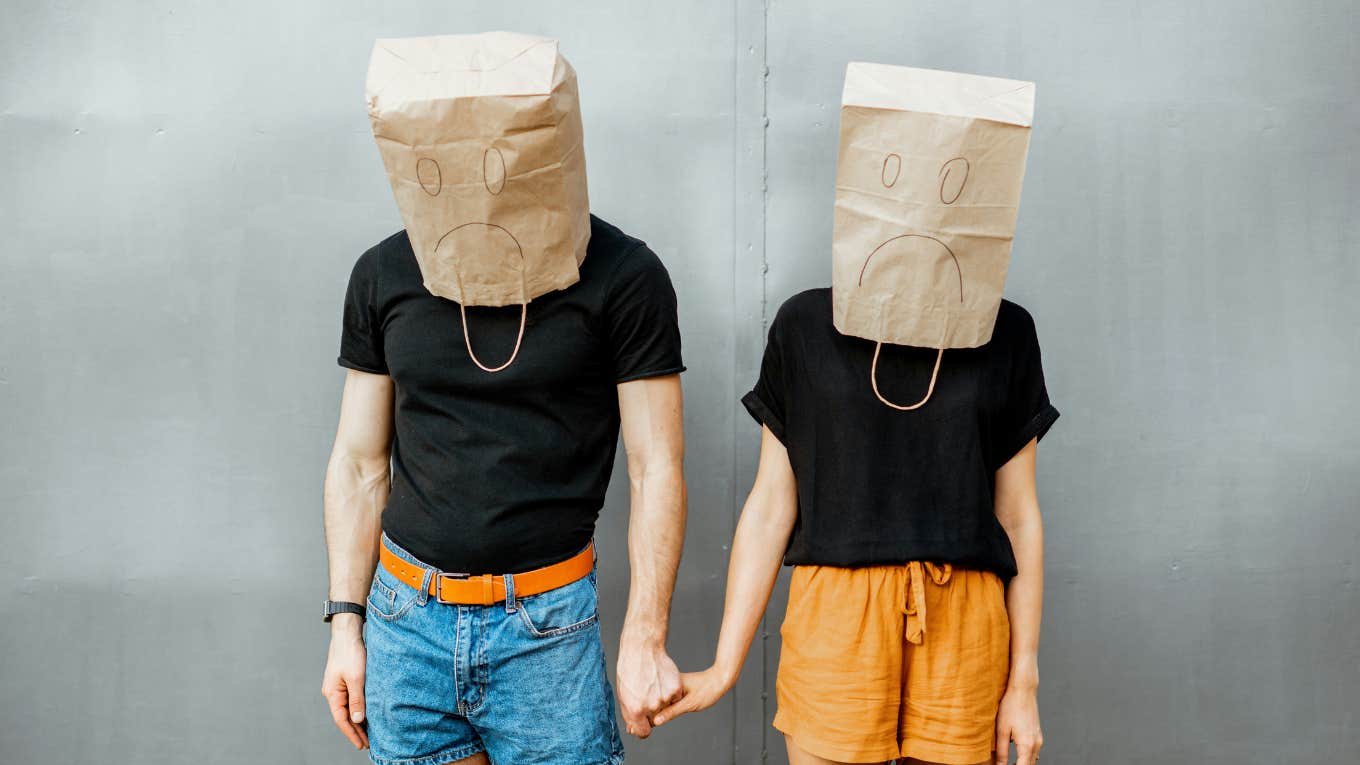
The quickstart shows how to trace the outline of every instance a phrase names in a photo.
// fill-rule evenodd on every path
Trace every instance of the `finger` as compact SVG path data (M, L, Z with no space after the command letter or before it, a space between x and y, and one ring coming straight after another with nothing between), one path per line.
M650 696L641 706L641 715L650 720L655 713L666 705L659 696Z
M362 749L362 742L353 724L348 722L343 711L336 711L333 715L335 725L356 749Z
M645 738L649 736L651 731L651 725L646 715L631 709L626 708L622 710L625 722L626 732L639 738Z
M662 707L672 706L703 686L703 680L702 673L680 673L672 685L667 686L670 690L663 702Z
M1036 753L1031 741L1027 738L1017 742L1017 765L1034 765Z
M1009 758L1009 748L1010 738L1008 729L998 728L995 742L994 757L996 765L1006 765Z
M645 739L649 737L652 731L652 726L646 717L642 717L639 721L634 723L632 731L633 735L640 739Z
M697 706L693 699L693 696L683 696L681 699L663 709L653 717L653 722L655 726L660 726L682 715L696 710Z
M348 718L346 697L343 691L335 691L330 698L330 706L333 719L336 726L356 748L362 748L362 742L354 725Z
M680 678L676 678L667 683L663 684L662 697L660 701L659 708L665 707L673 704L682 698L685 694L685 687L683 682Z
M348 691L350 721L355 724L362 723L365 718L364 682L362 676L355 678L347 678L345 684Z
M645 739L649 737L652 731L652 724L644 717L639 720L631 724L630 733L640 739Z

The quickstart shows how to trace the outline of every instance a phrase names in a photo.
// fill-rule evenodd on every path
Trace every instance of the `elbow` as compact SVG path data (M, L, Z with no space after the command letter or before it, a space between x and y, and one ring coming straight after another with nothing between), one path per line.
M1042 539L1042 521L1036 504L1032 512L1008 513L998 513L998 519L1007 535L1012 541L1028 539Z
M762 481L758 476L745 504L740 522L748 525L762 536L785 539L791 535L797 514L797 500L796 489L791 485L784 485L780 482Z
M684 487L683 454L677 453L650 453L643 455L628 454L627 467L630 483L634 490L641 490L648 487L667 486Z
M390 477L390 460L387 455L359 454L337 448L333 453L327 467L324 489L328 499L332 494L351 494L357 489L387 483Z

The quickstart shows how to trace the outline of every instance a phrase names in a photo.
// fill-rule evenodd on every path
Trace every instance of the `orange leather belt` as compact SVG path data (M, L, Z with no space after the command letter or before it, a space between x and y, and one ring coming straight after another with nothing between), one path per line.
M386 545L380 545L380 563L391 574L414 589L420 590L426 579L426 573L430 574L427 592L441 603L467 605L492 605L506 600L506 587L504 576L488 574L478 575L449 574L410 563L389 550ZM525 597L549 591L576 581L588 575L594 567L593 542L579 553L564 561L531 571L512 575L515 597Z

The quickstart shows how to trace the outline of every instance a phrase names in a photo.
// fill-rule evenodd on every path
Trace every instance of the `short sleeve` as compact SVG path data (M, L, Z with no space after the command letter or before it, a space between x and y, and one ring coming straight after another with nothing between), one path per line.
M781 442L785 442L785 394L786 390L782 323L778 315L769 332L758 378L752 390L742 397L741 402L756 421L767 427Z
M994 424L992 442L994 446L993 467L1000 468L1033 439L1041 439L1059 417L1059 411L1051 404L1044 379L1040 348L1034 323L1028 312L1018 309L1020 315L1014 329L1008 383L1000 413Z
M352 270L345 298L342 315L342 331L338 364L344 367L370 373L385 375L389 373L384 354L381 319L379 315L377 298L378 288L378 251L375 247L360 257Z
M684 372L676 296L668 273L658 256L642 243L623 256L613 274L606 299L607 333L613 358L615 379L618 383L639 379Z

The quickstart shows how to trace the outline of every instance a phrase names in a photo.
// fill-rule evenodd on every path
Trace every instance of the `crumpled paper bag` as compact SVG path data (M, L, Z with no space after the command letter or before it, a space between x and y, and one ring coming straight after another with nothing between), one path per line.
M885 343L943 349L981 346L990 340L1004 287L1028 149L1035 91L1034 83L931 70L857 62L848 65L843 94L834 217L833 266L833 318L836 329L844 334Z
M506 32L377 40L371 56L366 85L367 105L374 135L427 290L465 306L521 304L579 281L578 267L586 255L590 226L582 127L575 73L552 39Z

